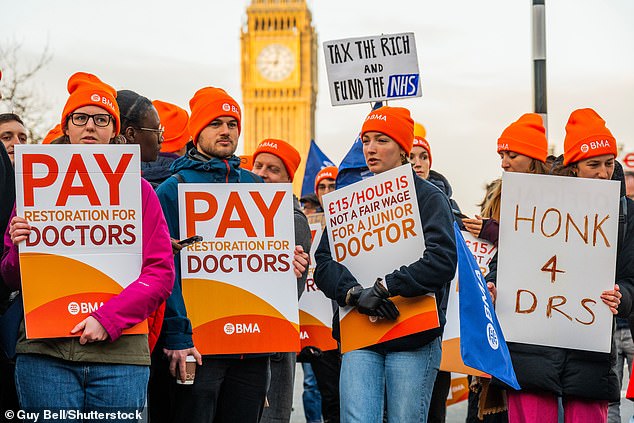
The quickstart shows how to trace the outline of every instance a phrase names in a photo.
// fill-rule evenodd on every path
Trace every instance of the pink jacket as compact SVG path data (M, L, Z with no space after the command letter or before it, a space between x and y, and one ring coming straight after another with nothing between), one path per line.
M169 234L164 216L158 199L150 184L142 178L141 183L142 211L142 250L143 258L141 272L138 278L124 289L121 293L113 297L91 315L98 320L108 333L112 342L120 337L123 330L131 327L144 320L160 306L170 296L174 280L174 262ZM11 243L8 226L4 236L4 252L0 266L0 271L7 286L12 290L20 289L20 276L18 248ZM14 209L11 218L16 215Z

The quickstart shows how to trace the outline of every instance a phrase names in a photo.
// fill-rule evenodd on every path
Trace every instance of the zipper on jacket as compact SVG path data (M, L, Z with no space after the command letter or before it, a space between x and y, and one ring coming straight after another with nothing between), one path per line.
M227 169L226 178L226 183L229 183L230 167L227 159L223 159L223 161L225 164Z

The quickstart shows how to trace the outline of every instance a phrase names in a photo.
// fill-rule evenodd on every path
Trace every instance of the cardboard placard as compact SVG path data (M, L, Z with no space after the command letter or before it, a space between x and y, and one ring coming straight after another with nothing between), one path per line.
M293 268L294 245L293 204L291 184L195 184L181 183L178 187L181 238L200 234L204 240L181 250L181 274L184 300L193 329L193 341L201 354L231 354L299 351L299 323L296 279Z
M333 259L345 266L364 287L372 286L377 278L381 278L404 265L408 265L422 258L425 246L411 166L404 165L330 193L323 197L330 246ZM431 294L409 298L397 296L390 299L399 307L400 315L396 321L388 321L359 313L354 307L340 308L341 338L341 350L345 352L438 327L439 323L435 297Z
M503 177L501 209L497 284L498 294L496 309L507 341L601 352L610 352L612 314L600 297L602 292L613 289L615 282L616 254L619 212L619 182L606 180L511 173L506 172Z
M331 102L333 106L381 101L402 98L418 97L422 95L418 62L414 33L401 33L335 40L324 42L324 52Z
M18 145L15 150L17 215L25 218L33 229L28 239L20 245L20 263L27 338L70 337L72 328L139 277L142 264L142 227L140 158L139 145ZM143 321L122 333L147 333L147 323Z

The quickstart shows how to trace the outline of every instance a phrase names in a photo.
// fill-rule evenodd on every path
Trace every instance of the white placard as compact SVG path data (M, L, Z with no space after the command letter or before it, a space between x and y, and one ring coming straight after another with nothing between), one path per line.
M183 295L193 330L194 343L202 354L226 354L299 351L299 323L296 278L293 269L294 245L293 205L292 188L290 184L224 184L180 183L178 189L181 239L197 234L202 236L204 240L180 250Z
M18 145L16 149L16 214L25 218L31 226L31 233L26 241L20 244L20 261L27 336L33 338L70 336L70 329L139 277L142 264L142 223L140 158L139 145ZM144 323L124 333L142 333L148 329Z
M616 254L619 210L619 183L615 181L513 173L505 173L503 177L500 225L497 286L498 292L496 311L507 341L602 352L610 352L612 313L599 297L603 291L612 289L615 283Z
M378 278L382 278L404 265L408 265L420 259L426 249L411 165L404 165L327 194L323 198L330 248L333 259L346 267L360 284L366 287L372 286ZM391 299L400 310L400 317L394 322L360 314L354 307L340 308L341 338L341 348L343 352L382 342L437 327L438 321L435 298L432 294L415 297L392 297Z
M324 43L324 54L332 106L340 105L363 103L402 98L417 97L422 96L418 63L414 33L399 33L328 41Z

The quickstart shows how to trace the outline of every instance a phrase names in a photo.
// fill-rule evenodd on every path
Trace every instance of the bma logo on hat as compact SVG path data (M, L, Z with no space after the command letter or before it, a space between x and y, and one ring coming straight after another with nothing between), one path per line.
M387 122L387 118L385 115L379 114L370 114L366 119L366 121L371 120L381 120Z
M581 145L580 149L582 153L587 153L589 151L589 147L588 144L585 144Z
M101 102L101 97L97 94L92 94L90 98L91 98L91 101L96 102Z
M231 110L231 105L228 103L223 103L222 106L221 105L223 111L227 112Z
M260 147L267 147L272 148L277 150L278 148L278 144L270 141L265 141L260 144Z

